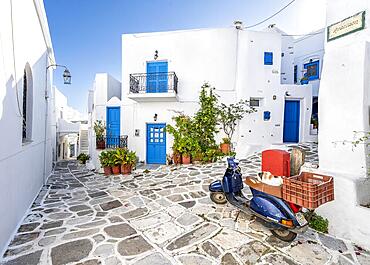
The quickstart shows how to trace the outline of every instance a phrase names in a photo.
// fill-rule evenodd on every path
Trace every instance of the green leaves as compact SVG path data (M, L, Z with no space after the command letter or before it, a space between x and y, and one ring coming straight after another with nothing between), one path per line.
M230 140L231 141L233 135L236 129L237 123L239 120L243 119L246 114L250 114L251 113L256 112L256 109L250 106L249 107L249 102L246 100L242 100L238 102L239 103L226 105L227 104L222 103L218 106L219 112L219 120L221 127Z
M104 122L102 120L98 120L94 122L94 127L93 127L95 132L96 138L96 139L100 139L104 136L106 127L105 126Z

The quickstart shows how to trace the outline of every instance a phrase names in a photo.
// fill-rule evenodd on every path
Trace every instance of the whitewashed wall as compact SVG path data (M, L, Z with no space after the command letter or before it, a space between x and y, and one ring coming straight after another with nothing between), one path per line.
M123 95L121 113L121 133L129 135L129 147L137 152L141 160L146 161L146 123L154 123L153 116L158 115L157 123L172 123L173 109L183 111L187 114L193 114L198 108L197 101L202 84L207 81L216 88L216 92L220 97L220 102L229 103L242 99L259 98L264 102L257 113L253 114L241 122L238 130L233 141L238 143L237 148L243 155L248 145L265 145L282 142L283 116L285 92L289 91L291 96L302 100L301 109L301 132L300 141L305 141L309 126L309 116L311 112L311 91L305 86L280 86L281 52L282 41L280 33L272 32L261 32L238 30L234 28L223 28L136 34L123 34L122 39L122 87ZM128 98L129 94L129 75L135 73L146 73L146 62L152 61L156 49L159 56L156 60L168 60L168 71L174 71L179 79L178 88L178 101L172 102L136 102ZM273 52L274 62L272 66L264 66L264 52ZM263 110L271 111L271 121L263 121ZM167 151L169 154L173 139L168 135L167 142ZM139 129L141 135L135 136L135 129ZM277 95L277 100L273 100L273 95ZM219 134L218 141L223 136Z
M323 67L323 63L325 35L326 33L325 29L321 29L311 33L313 35L308 35L294 40L294 65L297 65L297 79L298 83L303 77L304 64L309 63L311 59L313 61L319 60L319 79L308 81L312 86L313 91L312 92L313 96L316 97L319 95L319 91L321 75Z
M42 1L34 1L28 0L26 1L0 1L0 135L3 140L0 147L0 199L1 203L0 212L1 219L0 224L0 256L21 221L26 211L34 199L43 183L44 159L45 154L46 176L50 173L52 165L52 150L56 146L50 133L54 129L50 127L51 114L48 121L46 143L46 152L44 152L45 112L45 70L50 61L49 57L53 59L52 50L46 16ZM22 110L22 82L24 68L28 62L32 72L33 99L32 134L32 141L22 144L22 118L20 110ZM52 75L48 75L48 94L52 95L50 86ZM13 13L11 18L11 2L13 6ZM54 104L49 104L49 114L51 109ZM17 92L20 102L18 108L17 97ZM12 40L12 26L13 28L14 44Z
M370 16L370 0L351 1L339 0L327 0L327 25L333 24L362 11L366 11L366 25L365 29L326 43L325 47L324 64L320 86L319 113L320 128L319 133L319 147L320 169L334 176L335 192L335 201L320 208L319 212L329 219L331 233L348 238L362 246L370 247L370 228L369 224L370 216L370 209L359 206L370 202L370 185L367 173L367 162L369 151L363 144L355 147L350 143L355 139L354 131L369 131L370 82L369 78L370 68L370 32L369 28Z

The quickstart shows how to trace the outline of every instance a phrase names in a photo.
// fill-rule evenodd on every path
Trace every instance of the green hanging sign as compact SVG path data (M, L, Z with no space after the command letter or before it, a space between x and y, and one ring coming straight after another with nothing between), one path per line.
M341 21L328 26L327 31L327 40L329 41L334 40L352 33L356 32L365 28L365 11L363 11L356 14Z

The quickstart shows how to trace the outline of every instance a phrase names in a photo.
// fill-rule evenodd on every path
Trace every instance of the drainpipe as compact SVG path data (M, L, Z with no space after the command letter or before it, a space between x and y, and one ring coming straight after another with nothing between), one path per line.
M238 72L238 66L239 48L239 33L241 29L242 31L242 22L240 21L234 21L234 25L236 29L236 46L235 55L236 53L235 62L235 74L234 87L234 91L237 92L237 88Z
M48 97L49 99L48 90L48 71L49 65L48 67L49 61L47 56L46 58L46 67L47 65L45 72L45 89L44 93L45 103L45 112L44 131L44 139L43 158L44 165L43 168L43 185L46 185L46 153L47 133L48 115Z

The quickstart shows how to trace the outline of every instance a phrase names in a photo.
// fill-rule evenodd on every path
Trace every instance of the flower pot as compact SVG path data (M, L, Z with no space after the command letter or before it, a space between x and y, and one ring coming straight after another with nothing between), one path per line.
M174 153L173 156L173 160L174 164L177 164L175 165L180 164L181 164L181 154L179 153Z
M96 149L105 149L105 140L97 140L96 143Z
M190 164L191 163L191 159L190 155L183 154L182 157L182 163L185 164Z
M226 143L222 143L221 145L220 143L220 148L222 153L224 154L228 154L230 151L230 144Z
M104 176L105 175L107 176L112 175L112 168L109 166L103 168L104 172Z
M127 164L123 164L122 166L121 164L121 173L125 175L127 174L131 174L132 170L132 165Z
M112 166L112 171L114 175L116 175L120 174L120 165L114 165L116 166Z

